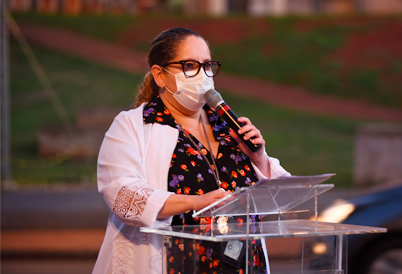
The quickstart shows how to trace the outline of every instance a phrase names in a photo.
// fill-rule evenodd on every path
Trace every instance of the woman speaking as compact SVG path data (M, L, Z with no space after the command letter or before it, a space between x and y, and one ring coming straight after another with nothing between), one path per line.
M246 117L241 117L237 120L245 125L237 132L232 131L218 114L205 103L204 94L214 86L213 78L218 74L222 62L211 59L211 53L207 42L196 32L183 28L171 28L159 34L151 44L148 54L148 62L150 69L139 89L135 109L121 112L114 120L103 141L98 158L98 188L111 210L105 237L93 273L162 273L162 244L159 236L140 232L140 226L149 226L160 227L174 225L188 225L205 224L212 221L208 218L192 218L192 210L199 210L241 187L251 186L261 178L273 178L290 174L279 165L279 160L267 156L265 149L265 142L259 130ZM220 244L202 241L197 242L197 251L195 255L182 239L176 239L166 262L168 273L193 273L193 256L197 256L200 273L243 273L244 263L234 265L221 261L223 251ZM260 273L267 273L268 265L264 242L257 242L253 250L253 267ZM254 144L261 144L263 149L253 152L244 144L244 140L250 140ZM228 221L238 222L242 226L243 218ZM252 221L259 222L259 217L255 216ZM242 140L238 135L245 134Z

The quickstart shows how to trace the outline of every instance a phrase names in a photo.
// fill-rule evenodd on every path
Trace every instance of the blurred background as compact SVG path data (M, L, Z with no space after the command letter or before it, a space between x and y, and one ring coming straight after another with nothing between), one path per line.
M201 34L210 44L213 58L223 63L214 85L238 116L248 116L263 133L268 154L279 159L283 167L295 175L338 174L328 182L335 185L319 205L322 209L335 199L352 197L378 188L401 185L402 165L402 0L128 0L9 0L1 2L1 177L2 273L90 273L103 237L109 210L96 190L96 157L104 135L115 115L131 107L139 85L148 69L146 61L147 50L154 37L167 28L178 26L190 28Z

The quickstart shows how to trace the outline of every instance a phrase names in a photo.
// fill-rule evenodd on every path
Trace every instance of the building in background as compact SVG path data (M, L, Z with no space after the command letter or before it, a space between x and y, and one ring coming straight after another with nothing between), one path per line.
M221 16L239 13L254 16L310 15L319 14L348 14L353 13L376 14L402 14L402 0L10 0L10 9L13 11L36 11L42 13L62 13L69 14L92 13L129 13L133 14L159 12L177 10L181 10L184 14L195 15L204 15Z

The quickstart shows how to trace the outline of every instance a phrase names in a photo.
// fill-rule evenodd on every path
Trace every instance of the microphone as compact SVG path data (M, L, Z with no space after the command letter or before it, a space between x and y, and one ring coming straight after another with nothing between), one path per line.
M253 144L250 140L255 138L253 137L247 141L243 139L245 134L239 134L237 133L239 129L245 125L237 121L238 117L236 115L224 101L221 96L220 93L213 89L210 89L203 95L207 105L215 109L218 113L229 126L232 129L238 134L244 143L254 152L260 150L262 146L261 144Z

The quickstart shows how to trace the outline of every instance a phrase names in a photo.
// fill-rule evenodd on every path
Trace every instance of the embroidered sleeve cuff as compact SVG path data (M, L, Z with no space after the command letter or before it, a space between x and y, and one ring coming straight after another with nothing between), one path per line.
M124 223L131 225L139 225L148 199L151 194L155 191L152 187L142 184L136 184L130 183L123 186L120 190L114 202L113 207L113 211L116 216Z

